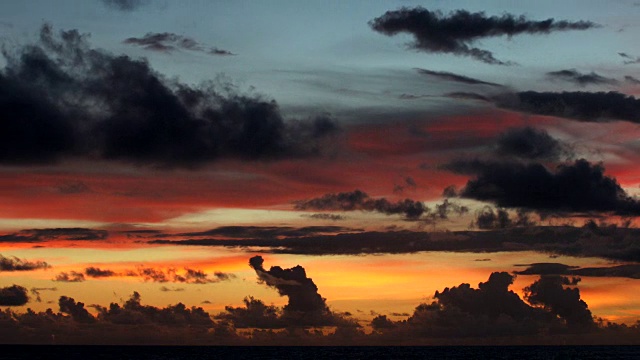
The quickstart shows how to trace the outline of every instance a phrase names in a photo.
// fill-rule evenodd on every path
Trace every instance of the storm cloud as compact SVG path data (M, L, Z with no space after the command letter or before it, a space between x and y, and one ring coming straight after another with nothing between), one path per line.
M212 55L236 55L229 51L220 49L213 47L207 47L199 43L192 38L172 33L165 32L163 33L148 33L141 37L131 37L124 40L123 43L133 45L140 46L147 50L169 53L178 49L201 52Z
M241 95L227 84L222 86L207 82L195 87L168 79L151 68L146 59L134 59L124 55L118 56L90 47L87 35L74 30L54 32L50 25L43 25L38 43L3 51L7 64L0 72L0 163L21 164L49 163L69 158L85 158L121 161L141 165L165 167L191 167L222 158L238 158L251 160L307 157L320 154L326 138L338 130L337 124L325 114L306 120L285 120L276 102L256 95Z
M507 36L511 37L522 34L547 34L558 31L579 30L585 30L599 26L591 21L579 21L575 22L550 19L539 21L528 20L524 15L518 16L507 14L500 16L486 16L484 12L471 13L465 10L457 10L446 15L439 11L431 11L422 7L410 8L404 7L394 11L388 11L383 15L370 21L369 25L374 30L388 36L392 36L401 33L407 33L413 35L414 41L409 44L410 48L420 51L436 53L448 53L460 56L467 56L489 64L507 65L511 63L496 59L492 52L472 46L474 42L481 39L502 36Z
M460 196L474 199L492 202L501 207L523 208L541 211L574 212L608 212L620 215L640 215L640 203L625 192L614 178L605 175L603 166L599 164L592 164L586 160L580 159L571 164L559 165L553 172L537 162L528 164L475 161L455 161L443 167L456 173L475 175L460 192Z

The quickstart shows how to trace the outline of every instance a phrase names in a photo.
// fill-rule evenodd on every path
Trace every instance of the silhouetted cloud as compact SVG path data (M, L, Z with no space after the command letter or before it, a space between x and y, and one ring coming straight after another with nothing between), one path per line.
M550 136L545 130L528 127L522 128L511 128L498 136L496 150L497 154L505 156L511 156L531 160L539 159L546 160L557 160L571 154L569 147L558 140Z
M617 80L611 78L607 78L600 75L594 72L586 74L580 72L575 69L566 69L562 70L550 72L546 73L547 77L553 80L560 80L570 82L582 86L592 85L607 84L611 85L613 84L617 84Z
M588 332L591 328L595 327L593 317L586 303L580 299L580 293L578 288L564 288L568 285L574 286L581 280L578 278L570 279L566 277L549 275L545 275L529 286L524 289L525 298L531 305L540 305L553 314L565 321L567 326L573 330L584 332Z
M346 192L326 194L321 197L295 201L294 206L296 210L337 211L353 211L357 210L364 211L373 211L383 213L389 215L398 214L402 214L408 219L419 219L428 208L421 202L408 199L396 202L392 202L384 198L372 198L367 194L358 189L352 192Z
M327 220L336 221L345 220L346 218L345 216L337 214L325 213L314 213L316 214L305 215L307 214L302 215L302 216L318 220Z
M331 233L337 233L341 232L352 231L353 229L347 227L335 226L310 226L302 227L272 226L223 226L217 228L200 232L181 233L174 235L165 234L162 236L197 237L208 237L212 236L226 238L264 238L287 237L300 237Z
M496 83L488 82L457 74L441 71L436 71L425 69L419 68L414 69L420 74L429 76L448 81L461 83L471 85L487 85L497 87L502 87L502 85Z
M480 160L468 161L454 161L443 167L456 173L476 175L469 180L460 194L463 197L492 202L501 207L522 208L545 211L572 212L609 212L621 215L640 215L640 203L628 195L620 186L614 178L604 175L605 168L599 164L594 165L581 158L572 164L559 165L554 173L539 163L524 164L520 163L485 162Z
M6 287L0 288L0 306L21 306L26 304L29 300L28 292L26 288L18 285L13 285Z
M17 258L18 257L6 257L0 254L0 271L29 271L41 269L47 269L51 267L49 264L43 261L35 261L35 262Z
M102 3L111 8L125 12L133 11L137 9L148 2L148 0L101 0Z
M526 91L517 93L513 96L499 96L492 100L500 107L535 114L561 117L591 122L604 122L614 120L623 120L633 122L640 122L640 101L634 97L617 92L544 92Z
M95 267L87 267L83 273L89 277L98 278L115 276L116 274L114 271L106 269L102 269Z
M57 275L56 276L53 280L53 281L60 282L81 282L85 281L85 277L83 273L78 272L74 271L69 271L71 272L62 272Z
M60 296L58 303L60 311L63 313L69 314L73 319L75 321L79 323L92 323L97 320L88 312L84 306L85 304L81 302L77 302L72 298L65 296Z
M36 302L42 302L42 300L40 292L43 291L57 291L57 289L56 287L44 288L38 288L34 287L30 289L30 293L34 296L36 297Z
M368 22L372 29L388 36L392 36L401 33L408 33L414 36L414 41L408 45L413 49L426 52L441 53L448 53L461 56L468 56L480 61L491 64L507 65L511 63L497 60L490 51L470 46L476 41L485 38L504 36L510 37L521 34L547 34L558 31L579 30L585 30L599 26L591 21L582 21L572 22L564 20L557 21L551 18L543 21L535 21L529 20L524 16L516 16L509 14L487 17L484 12L471 13L465 10L458 10L445 15L438 11L430 11L422 7L410 8L404 7L394 11L388 11L383 15Z
M201 52L213 55L236 55L229 51L216 48L217 47L207 47L199 43L192 38L172 33L165 32L163 33L148 33L143 36L138 38L134 37L127 38L123 42L127 44L140 46L148 50L163 52L171 52L175 50L180 49Z
M163 292L180 292L185 291L185 288L169 288L165 286L161 286L159 290Z
M517 274L528 275L565 275L589 277L622 277L636 279L640 279L640 264L629 264L604 267L587 267L571 266L559 263L532 263L534 264L520 265L515 266L526 266L526 269L521 271L513 271Z
M284 119L276 102L261 97L240 94L229 84L215 86L212 81L193 86L166 78L152 69L146 60L113 55L105 51L91 48L86 37L75 30L54 32L50 25L43 25L38 43L3 51L7 64L0 72L0 163L21 164L48 163L70 158L85 158L123 161L136 164L166 167L191 167L221 158L235 158L257 160L306 157L320 154L328 136L338 132L338 125L326 114L305 121Z
M82 228L51 228L47 229L26 229L16 233L0 235L0 242L24 242L28 243L33 242L43 242L56 240L79 241L85 241L104 240L108 238L108 232L105 230L101 230Z

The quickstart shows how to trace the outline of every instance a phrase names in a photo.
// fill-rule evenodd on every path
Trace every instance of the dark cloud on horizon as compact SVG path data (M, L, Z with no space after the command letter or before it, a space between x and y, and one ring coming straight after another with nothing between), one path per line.
M149 32L142 37L131 37L124 40L123 43L133 45L140 46L147 50L170 53L178 49L194 51L205 53L211 55L221 55L223 56L236 55L231 52L214 47L207 47L202 45L192 38L181 35L166 32L162 33L153 33Z
M133 11L148 3L149 0L101 0L102 3L108 7L119 11L128 12Z
M28 290L20 285L14 285L6 287L0 288L0 306L20 306L24 305L29 301Z
M6 257L0 254L0 272L5 271L29 271L52 268L47 262L41 261L30 261L22 259L15 257Z
M543 21L536 21L528 20L524 15L518 16L507 14L500 16L486 16L484 12L471 13L465 10L457 10L446 15L439 11L430 11L422 7L410 8L404 7L394 11L388 11L383 15L370 21L369 24L372 29L388 36L392 36L401 33L411 34L415 41L409 44L410 48L420 51L436 53L447 53L462 56L467 56L489 64L510 65L510 62L504 62L495 58L492 52L471 46L476 41L485 38L504 36L510 37L522 34L547 34L558 31L584 30L600 26L590 21L580 21L574 22L563 20L557 21L551 18Z
M398 214L403 215L410 220L415 220L421 217L428 209L422 202L409 199L396 202L392 202L384 198L372 198L367 194L360 190L355 190L351 192L346 192L326 194L320 197L316 198L294 201L294 208L298 210L333 211L374 211L389 215Z
M487 85L495 87L504 87L501 85L496 83L488 82L476 79L461 75L448 72L428 70L429 69L416 68L415 70L420 74L429 76L448 81L461 83L471 85Z
M528 164L507 162L506 163L476 160L466 160L454 161L442 167L458 174L475 175L460 192L460 196L473 199L492 202L501 207L516 208L523 208L540 211L561 212L608 212L620 215L640 215L640 202L632 198L625 192L614 178L604 175L605 168L599 164L594 165L583 159L570 164L559 165L554 172L539 163Z
M573 83L580 86L595 85L600 85L604 84L613 85L618 83L617 79L607 78L602 76L594 72L586 74L580 72L575 69L566 69L557 71L549 72L546 74L549 79L556 80L560 80Z
M58 240L71 241L91 241L106 240L108 237L108 231L84 228L47 228L43 229L28 229L22 230L16 233L0 235L0 242L10 242L23 243L42 242Z
M528 160L558 160L572 154L570 148L565 144L549 135L547 131L543 129L538 129L529 126L522 128L511 128L499 135L497 141L496 154L504 156L511 156Z
M168 79L151 68L147 60L115 55L90 47L86 37L75 30L54 32L50 25L43 25L38 43L3 51L7 64L0 72L0 163L21 165L51 163L64 159L81 158L122 161L139 165L189 168L222 158L237 158L247 160L267 160L308 157L320 154L328 137L338 131L338 125L327 115L318 116L307 121L285 120L277 103L259 96L240 94L228 83L221 86L208 81L196 87Z

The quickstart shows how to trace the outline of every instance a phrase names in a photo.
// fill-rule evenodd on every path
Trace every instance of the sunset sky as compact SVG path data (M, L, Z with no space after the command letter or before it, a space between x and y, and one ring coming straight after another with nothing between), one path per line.
M526 311L500 314L515 319L547 310L570 331L591 326L560 311L540 288L554 285L559 294L580 294L570 303L597 318L630 326L640 320L640 246L640 198L640 90L639 3L635 1L371 1L305 1L31 0L2 2L0 12L0 306L14 312L58 310L81 323L80 300L91 318L110 324L109 303L123 304L137 292L143 304L160 308L179 303L200 308L237 329L248 328L227 307L243 307L248 296L281 309L271 328L284 328L293 313L327 312L305 320L304 326L343 326L348 322L360 324L364 332L422 324L418 304L438 304L442 316L457 304L453 291L502 292L510 305L505 280Z

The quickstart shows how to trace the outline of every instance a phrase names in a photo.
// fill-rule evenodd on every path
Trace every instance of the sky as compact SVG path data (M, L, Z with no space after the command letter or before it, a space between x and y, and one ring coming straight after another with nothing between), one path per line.
M67 343L295 344L301 336L310 344L552 343L556 341L595 343L636 342L640 317L638 244L640 207L640 99L640 50L637 45L639 5L636 1L542 1L529 4L506 1L184 1L148 0L32 1L0 3L0 306L6 342ZM100 336L102 329L117 330L111 339Z

